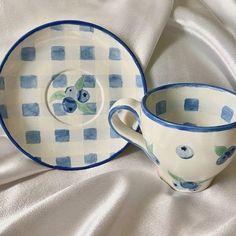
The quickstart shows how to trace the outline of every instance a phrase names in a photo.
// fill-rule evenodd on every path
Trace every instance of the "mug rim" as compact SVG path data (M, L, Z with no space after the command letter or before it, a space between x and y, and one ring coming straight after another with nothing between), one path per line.
M211 126L192 126L187 124L185 125L182 124L169 121L158 116L153 114L149 109L146 104L146 102L149 96L154 93L158 91L171 88L184 87L198 87L207 88L215 90L222 92L226 92L232 95L236 96L236 92L217 86L208 84L200 83L172 83L164 85L163 85L153 89L147 92L143 98L142 97L141 106L142 110L147 117L163 126L180 130L195 132L213 132L222 131L234 128L236 128L236 121L228 124L223 125Z

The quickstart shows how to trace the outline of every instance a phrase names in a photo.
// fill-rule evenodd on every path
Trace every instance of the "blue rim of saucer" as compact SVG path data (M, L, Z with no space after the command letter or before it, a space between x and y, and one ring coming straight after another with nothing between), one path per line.
M171 122L167 120L163 119L158 116L157 116L150 112L150 111L146 105L146 101L149 96L154 93L158 91L163 90L170 88L187 87L199 87L206 88L219 91L220 92L225 92L230 94L236 96L236 92L231 91L227 89L217 86L207 84L199 83L172 83L155 88L146 93L141 102L141 106L144 113L144 114L152 120L162 125L167 127L176 129L181 130L193 132L215 132L222 131L234 128L236 128L236 122L233 122L225 125L213 126L193 126L185 124L185 125L179 123Z
M55 21L44 24L39 26L28 32L18 39L8 51L0 65L0 74L1 74L5 64L7 62L8 58L14 49L24 40L34 33L46 28L57 25L62 24L82 25L92 27L101 31L107 34L120 43L128 52L132 58L140 73L144 92L144 95L147 91L147 87L144 74L141 65L135 55L125 42L124 42L117 36L110 31L100 26L93 23L77 20L62 20L60 21ZM16 147L16 148L28 157L34 161L44 166L49 167L54 169L67 170L79 170L86 169L98 166L106 163L112 160L122 153L129 144L129 142L128 141L126 145L118 151L105 160L89 165L81 167L64 167L55 165L51 165L44 162L31 155L31 154L27 152L14 140L6 126L1 114L0 115L0 124L6 134L10 140ZM137 131L140 130L138 126Z

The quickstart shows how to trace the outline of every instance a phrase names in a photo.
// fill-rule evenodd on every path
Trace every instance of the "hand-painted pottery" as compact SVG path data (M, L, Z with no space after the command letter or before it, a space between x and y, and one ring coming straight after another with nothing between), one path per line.
M131 97L140 100L146 90L146 86L143 73L139 64L133 53L119 38L109 31L99 26L90 23L78 21L60 21L46 24L31 31L18 40L7 54L0 68L0 104L1 124L11 141L27 156L40 163L48 166L66 170L87 168L104 163L113 158L123 150L127 142L119 137L110 127L107 118L110 106L119 99L125 97ZM137 123L128 112L122 112L119 117L130 127L137 128Z
M158 166L158 172L161 178L165 181L173 188L179 191L188 192L195 192L200 191L208 187L215 176L225 168L231 161L236 149L236 93L214 86L203 84L187 83L165 85L148 92L143 98L141 103L133 99L121 99L114 104L110 110L109 119L110 124L118 134L125 139L140 147ZM132 112L139 122L142 134L139 133L126 126L119 118L117 113L122 110L127 110Z

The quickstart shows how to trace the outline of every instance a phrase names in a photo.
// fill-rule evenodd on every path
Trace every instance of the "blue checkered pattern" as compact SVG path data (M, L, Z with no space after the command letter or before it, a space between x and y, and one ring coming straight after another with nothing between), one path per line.
M234 116L234 112L233 108L226 105L221 106L218 108L217 106L213 107L212 107L214 111L209 111L211 110L210 106L209 108L207 108L208 104L204 104L205 107L201 110L200 109L201 104L200 99L196 98L190 98L188 97L183 99L183 110L186 112L193 112L197 114L195 115L200 115L197 112L202 112L205 110L207 113L208 111L214 115L216 115L222 119L224 121L228 123L232 122L233 116ZM159 100L155 105L155 114L158 116L164 115L165 113L173 111L173 106L172 102L168 102L168 100ZM183 122L184 125L194 126L198 125L191 122ZM168 103L170 104L170 108L168 112ZM113 103L112 101L111 104Z
M41 31L40 39L36 37L26 38L23 44L17 45L18 52L14 59L21 65L21 70L15 71L16 77L13 85L11 75L5 74L0 76L0 93L13 94L11 101L0 101L0 113L16 142L36 159L51 165L69 168L79 166L86 166L103 161L122 148L127 143L120 136L111 129L107 120L108 111L114 102L124 96L140 99L143 94L143 82L139 71L131 56L121 44L107 34L91 26L83 25L53 25ZM89 100L84 103L80 103L81 108L72 113L65 110L65 104L66 88L74 86L76 82L81 76L84 78L82 90L88 93ZM45 95L49 90L53 93L58 91L62 94L61 98L51 102L47 100L48 104L45 103ZM78 91L72 93L70 101L78 99ZM19 101L12 91L19 91ZM72 31L73 38L66 36ZM20 129L14 138L15 130ZM24 136L20 137L19 132L23 132ZM73 118L78 119L73 124ZM125 64L125 69L121 68Z

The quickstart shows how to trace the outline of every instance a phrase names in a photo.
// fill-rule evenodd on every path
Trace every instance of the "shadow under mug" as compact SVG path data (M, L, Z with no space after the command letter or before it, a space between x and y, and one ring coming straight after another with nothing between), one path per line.
M203 190L209 186L215 176L225 168L231 161L236 149L236 93L230 91L222 88L206 84L190 83L181 83L177 84L170 84L162 86L150 91L142 99L141 103L136 100L128 98L118 100L110 109L109 118L109 122L112 128L122 137L129 142L134 144L142 149L152 161L158 165L158 170L159 176L173 188L176 190L184 192L195 192ZM119 111L126 110L131 112L138 121L142 134L126 126L119 118Z

